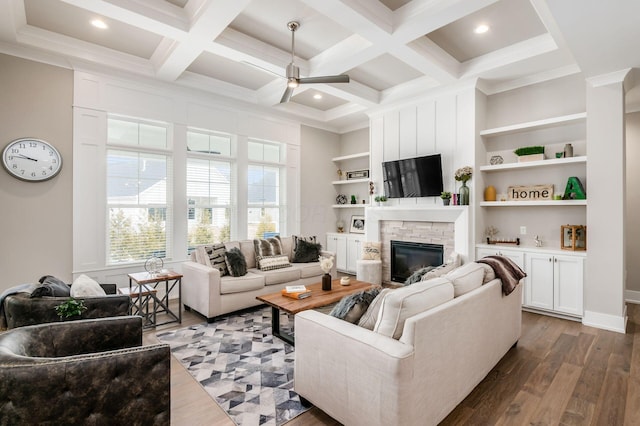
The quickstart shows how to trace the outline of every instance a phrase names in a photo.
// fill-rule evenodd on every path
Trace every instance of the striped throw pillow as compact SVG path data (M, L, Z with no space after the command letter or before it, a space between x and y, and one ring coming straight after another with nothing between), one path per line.
M196 248L196 256L197 262L220 270L220 276L230 275L229 274L225 260L226 249L224 243L200 246Z
M265 239L253 239L254 245L256 258L259 257L279 255L283 255L281 241L279 236Z
M273 256L261 256L257 257L258 267L261 271L266 271L284 268L291 266L289 262L288 256L284 255L275 255Z

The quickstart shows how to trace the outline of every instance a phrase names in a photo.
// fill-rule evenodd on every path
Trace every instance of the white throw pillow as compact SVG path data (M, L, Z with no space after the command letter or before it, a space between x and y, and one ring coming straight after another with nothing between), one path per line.
M455 269L443 276L453 283L454 291L454 297L457 297L480 287L483 283L483 279L485 275L485 270L482 265L474 262L470 262Z
M100 287L99 283L86 275L82 274L77 278L74 281L71 286L70 293L70 297L89 297L106 296L105 290Z
M399 339L403 333L404 323L406 319L453 299L454 295L453 284L445 278L437 278L432 280L416 283L412 285L397 289L390 293L383 299L377 321L373 330L383 335Z
M385 296L394 289L388 288L383 288L373 301L372 301L367 309L358 322L358 326L365 328L369 330L373 330L377 320L382 302Z
M362 260L381 260L381 242L364 242L362 245Z

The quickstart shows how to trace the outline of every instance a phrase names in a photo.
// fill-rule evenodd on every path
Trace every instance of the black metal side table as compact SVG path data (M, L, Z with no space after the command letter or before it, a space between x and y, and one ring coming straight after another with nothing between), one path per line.
M171 271L164 274L152 274L144 272L128 274L129 280L129 289L135 288L140 286L152 290L146 299L147 309L149 301L153 301L152 323L148 326L157 326L175 322L181 323L182 316L181 289L181 280L183 275ZM176 313L169 308L169 296L171 291L177 287L178 293L178 312ZM138 314L142 316L142 309L146 303L144 299L139 297L134 301L133 306L138 302ZM169 320L161 323L157 323L157 313L168 315ZM158 288L165 290L163 296L158 296ZM164 287L161 286L164 282Z

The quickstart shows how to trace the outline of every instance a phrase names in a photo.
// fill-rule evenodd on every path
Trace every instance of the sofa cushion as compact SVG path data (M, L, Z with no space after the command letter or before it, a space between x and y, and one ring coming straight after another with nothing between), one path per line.
M337 303L329 314L330 315L348 322L353 323L358 322L371 303L383 288L378 286L373 288L355 293L344 297Z
M99 283L86 275L82 274L76 278L72 284L70 291L70 297L95 297L106 296L106 293Z
M243 253L248 269L256 268L257 266L255 254L255 248L253 240L245 240L238 242L239 249Z
M373 330L383 335L397 339L401 337L403 330L405 320L408 318L453 299L454 295L453 283L443 277L428 280L395 290L387 295L383 300L377 320Z
M286 237L280 236L280 241L282 249L282 254L283 254L287 255L291 260L293 257L293 238L291 237Z
M289 262L289 258L285 255L276 255L272 256L257 256L258 269L265 271L271 270L291 267L291 264Z
M454 291L454 298L478 288L483 284L483 280L485 273L484 268L479 263L471 262L461 266L443 276L453 283Z
M307 241L303 240L299 240L294 251L292 261L294 263L305 263L314 262L318 261L322 248L321 244Z
M381 242L372 242L368 241L362 243L362 260L381 260Z
M483 263L479 263L484 269L483 285L497 278L495 272L492 267L488 265Z
M256 275L262 276L264 279L264 284L268 286L273 285L285 283L290 283L293 285L296 281L300 279L300 270L296 268L291 267L287 268L265 271L257 269L251 269L251 272Z
M281 242L279 235L274 237L265 239L255 239L253 240L256 258L259 257L279 255L283 254Z
M33 298L48 296L55 297L70 297L70 287L65 283L61 280L53 276L49 275L45 275L39 279L39 283L36 287L31 293L30 297Z
M413 284L422 280L423 276L427 274L427 273L436 268L433 266L429 266L421 268L414 272L405 280L404 285L409 285Z
M224 242L219 244L197 246L195 250L197 263L200 263L220 270L220 276L228 275L228 271L225 259L226 250Z
M227 268L231 276L238 277L244 276L247 272L247 264L244 256L240 249L236 248L231 249L226 251L225 259L227 266Z
M383 288L378 294L375 298L370 304L365 312L361 317L358 323L358 326L365 328L369 330L373 330L377 320L379 313L380 308L382 304L383 299L394 289L388 288Z
M241 277L225 276L220 278L220 293L225 294L240 293L264 288L264 277L249 272Z
M316 262L306 263L298 263L292 264L292 267L298 269L300 272L300 278L319 277L323 274L323 272L320 267L320 264L317 260Z
M423 281L442 276L448 273L457 267L461 266L461 258L459 254L454 251L450 256L446 263L435 268L425 274L422 279Z

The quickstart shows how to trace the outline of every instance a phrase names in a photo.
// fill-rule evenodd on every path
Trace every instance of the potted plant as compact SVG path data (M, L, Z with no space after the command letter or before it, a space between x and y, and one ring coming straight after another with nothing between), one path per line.
M385 195L381 195L379 196L375 196L374 200L378 205L379 206L386 202L387 201L387 197Z
M441 197L443 201L443 205L449 205L450 203L451 196L451 192L443 191L440 196Z
M518 162L539 161L544 159L544 146L530 146L528 147L522 147L515 150L514 152L518 157Z
M70 298L55 307L57 315L62 319L60 320L71 319L75 317L79 318L83 311L87 309L87 308L84 304L83 300L73 299L75 298Z

